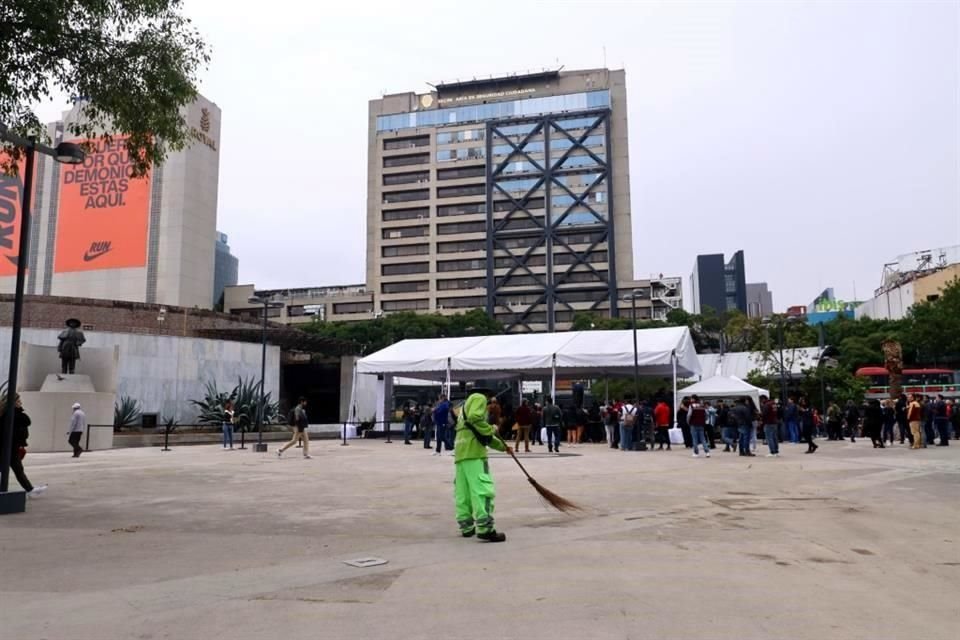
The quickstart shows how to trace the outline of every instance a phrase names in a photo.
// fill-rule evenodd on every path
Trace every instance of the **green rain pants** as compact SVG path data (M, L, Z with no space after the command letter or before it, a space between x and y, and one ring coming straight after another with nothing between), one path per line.
M494 530L494 509L495 487L489 471L488 459L468 459L455 463L455 494L456 516L461 533L470 533L474 531L481 534Z

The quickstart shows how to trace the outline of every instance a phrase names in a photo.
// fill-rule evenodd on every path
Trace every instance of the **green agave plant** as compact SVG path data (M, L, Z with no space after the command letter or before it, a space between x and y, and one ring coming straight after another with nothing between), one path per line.
M119 402L115 403L114 412L114 428L118 430L123 427L135 425L140 420L141 414L140 402L128 396L121 396Z
M190 400L191 403L199 409L198 423L206 425L221 425L223 418L224 407L228 401L233 401L238 427L243 430L249 430L255 423L260 400L260 389L259 380L238 378L238 384L228 393L219 391L214 381L207 381L205 388L205 397L200 400ZM270 392L265 397L263 423L268 424L276 422L279 411L278 403L272 401Z

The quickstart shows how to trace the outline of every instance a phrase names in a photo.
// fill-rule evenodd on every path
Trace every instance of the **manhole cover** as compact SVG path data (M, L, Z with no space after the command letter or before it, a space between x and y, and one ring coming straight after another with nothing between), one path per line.
M373 557L366 557L364 558L360 558L344 561L344 564L359 568L364 568L388 564L388 561L384 559Z

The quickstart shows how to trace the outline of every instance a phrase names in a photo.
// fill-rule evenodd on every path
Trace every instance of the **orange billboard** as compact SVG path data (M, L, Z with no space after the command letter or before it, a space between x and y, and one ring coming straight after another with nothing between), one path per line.
M23 194L23 186L24 166L22 160L18 166L18 171L16 176L6 174L2 167L10 159L7 154L0 152L0 276L10 276L16 274L19 250L19 243L21 228L21 209Z
M92 140L83 164L61 166L54 269L55 273L138 267L146 266L150 200L150 175L138 178L131 177L133 164L124 144L125 137L116 136L109 143L104 139Z

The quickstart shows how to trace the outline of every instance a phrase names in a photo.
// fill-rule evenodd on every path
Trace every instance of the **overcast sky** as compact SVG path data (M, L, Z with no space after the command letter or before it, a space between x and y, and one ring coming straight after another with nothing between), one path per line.
M841 298L865 297L879 284L883 264L901 253L960 243L960 3L948 0L929 2L620 2L356 2L337 3L187 0L185 9L214 49L210 68L202 74L201 91L223 110L218 223L240 260L240 281L264 288L359 283L365 280L365 234L367 101L384 93L428 90L425 83L563 64L569 69L607 66L627 70L635 275L682 275L686 289L695 254L745 250L748 281L768 281L776 308L809 303L822 288L833 285Z

